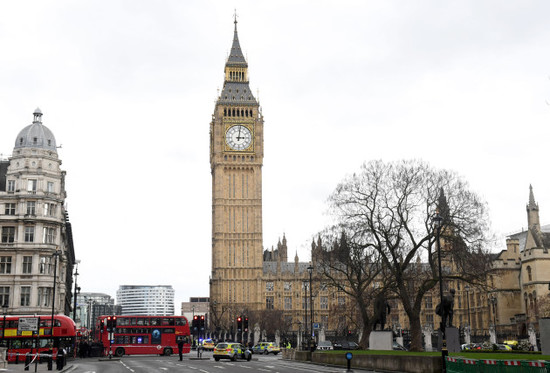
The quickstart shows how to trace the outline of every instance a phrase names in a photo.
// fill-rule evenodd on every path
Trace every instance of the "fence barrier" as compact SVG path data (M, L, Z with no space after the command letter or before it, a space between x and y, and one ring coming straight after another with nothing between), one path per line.
M550 373L550 362L546 361L507 360L483 359L468 359L461 357L454 357L446 356L446 365L447 373Z

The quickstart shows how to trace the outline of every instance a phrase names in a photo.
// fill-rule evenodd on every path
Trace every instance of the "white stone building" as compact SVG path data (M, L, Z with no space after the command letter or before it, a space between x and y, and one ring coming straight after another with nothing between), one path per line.
M61 170L61 161L58 156L55 138L52 132L42 124L42 112L36 108L33 122L21 130L15 139L15 145L11 156L0 161L0 306L7 305L9 314L28 314L47 315L53 313L71 315L71 301L72 271L75 260L71 226L65 206L66 193L65 188L65 171Z

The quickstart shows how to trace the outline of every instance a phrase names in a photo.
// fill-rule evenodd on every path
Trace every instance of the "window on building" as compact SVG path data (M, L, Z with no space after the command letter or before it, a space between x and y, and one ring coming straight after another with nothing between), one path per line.
M48 183L47 181L47 192L50 193L54 193L54 183L49 181Z
M15 227L2 227L2 243L13 243L15 240Z
M52 272L52 258L49 256L45 256L40 258L40 274L51 274Z
M434 327L434 318L433 314L430 314L426 315L426 322L429 327L433 329Z
M284 299L284 309L287 310L292 310L292 297L290 296L285 296Z
M339 296L338 299L338 305L341 306L345 306L345 297L341 296Z
M25 242L34 242L34 235L35 227L33 226L26 226L25 229Z
M8 287L0 287L0 304L3 305L9 305L9 298L10 288Z
M302 309L310 309L310 299L307 295L306 297L302 297Z
M15 192L15 180L8 180L7 189L8 192L13 192L11 193Z
M55 216L56 210L56 204L54 203L45 203L44 206L44 216Z
M28 201L27 204L27 210L26 214L29 215L36 215L36 201Z
M432 310L433 308L433 304L432 297L430 296L426 296L425 299L425 308L428 310Z
M291 291L292 289L292 283L290 282L284 282L284 291Z
M328 308L328 297L326 296L321 296L320 299L320 309L323 310L327 310Z
M55 243L56 233L56 228L44 227L43 232L43 243Z
M29 179L27 185L27 189L28 193L32 194L36 194L37 186L37 180L35 179Z
M12 257L10 256L1 256L0 259L0 274L9 274L11 273L11 269ZM0 303L0 304L4 304L2 303Z
M274 297L266 297L266 309L270 310L274 309Z
M530 266L527 266L528 281L532 281L532 270Z
M23 264L22 273L27 274L33 273L32 272L32 256L24 256L22 266Z
M20 296L20 306L30 306L30 301L31 287L29 286L23 286L21 287Z
M15 215L16 213L16 204L14 203L6 203L5 206L5 215Z
M47 307L52 306L50 302L52 293L52 288L48 287L39 287L38 290L38 306L41 307Z
M267 282L266 285L266 291L269 291L270 292L274 290L274 283L272 282Z

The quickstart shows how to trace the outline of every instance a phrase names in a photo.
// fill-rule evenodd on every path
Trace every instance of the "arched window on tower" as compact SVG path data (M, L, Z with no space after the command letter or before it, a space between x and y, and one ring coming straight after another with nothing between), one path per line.
M532 281L532 270L530 266L527 266L527 269L528 281Z

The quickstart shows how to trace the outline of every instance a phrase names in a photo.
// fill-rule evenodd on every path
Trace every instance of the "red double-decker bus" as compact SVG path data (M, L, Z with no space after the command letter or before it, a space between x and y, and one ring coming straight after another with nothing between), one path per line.
M187 318L183 316L142 316L116 315L116 326L113 333L108 331L108 318L114 316L102 316L98 317L94 332L95 340L103 344L105 355L113 355L120 357L124 355L155 354L169 356L173 353L179 353L178 342L182 340L183 344L182 353L189 353L191 348L190 341L190 330Z
M0 317L0 335L2 337L2 343L7 349L7 357L9 362L13 362L17 360L24 361L27 353L36 353L45 354L53 351L54 360L59 348L65 348L69 350L73 348L75 342L76 332L76 327L74 322L71 318L61 315L54 316L53 338L51 331L51 316L34 316L10 316ZM27 326L30 325L36 325L38 331L23 330L27 328L22 328L23 324Z

